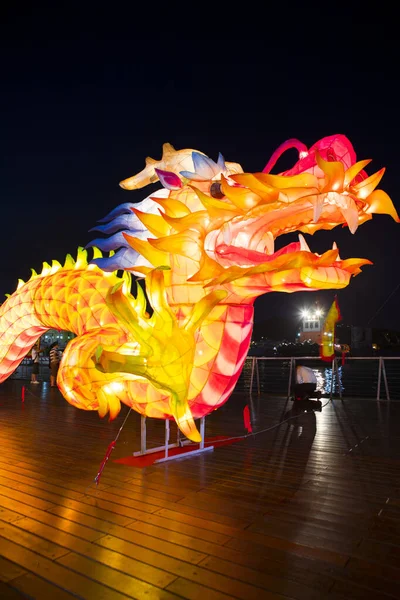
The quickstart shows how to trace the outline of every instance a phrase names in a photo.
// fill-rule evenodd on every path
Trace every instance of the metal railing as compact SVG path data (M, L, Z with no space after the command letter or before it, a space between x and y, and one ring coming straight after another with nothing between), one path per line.
M346 357L343 362L341 358L336 358L330 363L324 362L319 357L248 357L236 389L240 391L249 391L253 393L261 393L291 396L295 380L296 365L300 364L312 368L317 378L317 389L326 397L355 397L376 398L376 400L400 400L400 357Z
M24 358L18 367L10 377L10 378L24 380L30 380L32 371L32 360L29 358ZM50 381L49 357L40 357L39 362L39 373L37 377L39 381Z
M376 400L400 400L400 357L346 357L342 365L342 359L337 358L331 363L323 362L319 357L247 357L243 370L236 387L236 391L248 392L252 393L290 396L295 382L295 371L298 363L311 367L317 378L317 389L326 397L355 397L376 398ZM18 368L11 377L16 379L30 380L32 368L31 359L24 359ZM41 381L50 381L50 371L47 357L41 359L38 378Z

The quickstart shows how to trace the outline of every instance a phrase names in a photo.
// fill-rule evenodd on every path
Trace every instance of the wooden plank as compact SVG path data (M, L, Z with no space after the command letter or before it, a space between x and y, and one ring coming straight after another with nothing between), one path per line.
M35 520L89 541L93 541L101 537L102 532L92 529L81 524L81 518L76 522L69 519L64 519L52 514L21 503L16 506L14 502L7 498L0 496L0 506L14 506L18 512L5 511L4 509L0 509L0 520L4 520L7 522L12 522L25 517L30 517ZM17 516L16 518L3 519L3 511Z
M199 564L201 566L221 574L225 575L230 578L257 585L265 589L300 600L319 600L321 591L312 589L311 587L294 582L287 578L281 578L264 573L217 558L213 557L208 557Z
M40 489L59 494L61 490L63 495L75 499L81 498L83 494L83 489L78 492L70 489L68 487L61 487L62 480L56 483L49 483L44 480L41 480L34 477L28 477L11 471L5 471L4 469L0 469L0 485L4 480L4 485L12 487L9 483L16 482L25 485L29 488L40 486Z
M141 559L149 563L155 563L165 570L178 576L182 577L224 593L232 594L241 599L246 600L259 600L262 586L258 586L259 580L254 581L254 585L242 582L213 572L196 566L196 567L166 556L161 556L156 553L149 551L127 542L119 540L110 536L105 536L98 541L99 544L127 556L135 558L141 557ZM275 594L264 589L263 594L266 599L283 600L282 594ZM291 596L285 596L285 597L294 598Z
M231 600L235 598L235 596L228 595L224 593L216 591L197 583L181 578L177 578L174 582L169 585L167 589L177 594L181 597L191 600Z
M227 547L209 542L151 525L137 521L127 527L136 531L143 531L158 538L167 539L188 548L194 548L209 555L209 559L216 557L229 561L235 566L240 565L250 567L259 571L308 585L322 592L327 592L332 584L331 578L315 572L316 568L320 571L330 569L330 564L322 565L316 561L298 558L287 552L280 552L275 549L269 552L265 547L263 553L254 554L247 552L240 552ZM286 568L289 561L291 565L289 572Z
M163 577L158 577L159 584L158 587L138 578L143 574L143 571L139 571L137 567L138 563L125 556L123 557L115 553L109 553L106 555L112 559L103 564L74 553L70 554L60 559L59 563L75 572L89 576L98 583L105 585L134 598L146 599L151 598L155 600L170 600L177 597L169 592L161 590L177 578L167 574ZM135 573L135 578L130 574Z
M80 575L58 564L53 561L43 557L4 538L0 538L0 546L2 555L6 557L9 561L15 562L38 576L70 593L74 594L81 598L101 600L126 600L128 596L111 589L100 584L85 576Z
M36 598L42 600L76 600L76 595L69 593L57 586L31 573L28 573L23 576L15 579L9 582L9 586L17 593L22 594L20 597L26 599L27 597L32 598ZM0 594L0 598L4 599Z
M108 565L115 564L119 565L123 558L117 554L100 548L93 544L69 534L44 525L31 519L26 518L18 522L22 529L13 528L12 532L6 532L0 526L0 533L9 539L29 548L34 548L38 554L55 559L68 555L67 561L70 560L72 552L82 555L100 563ZM129 569L134 572L137 578L160 587L164 587L174 579L167 573L158 568L143 563L140 558L136 561L130 560L124 562L129 562ZM51 540L55 540L57 546L62 548L55 548ZM43 546L46 540L50 547Z
M26 548L33 549L35 553L46 557L53 560L53 559L64 555L69 551L57 544L31 534L30 532L19 528L11 524L0 522L0 536L16 543Z
M7 582L20 576L27 572L22 568L19 565L15 564L4 558L0 557L0 582Z
M21 594L16 590L9 586L11 585L3 582L0 582L0 598L3 600L26 600L26 596Z
M334 552L317 547L306 546L301 544L297 544L286 540L264 536L259 536L258 541L255 539L241 540L243 539L232 539L227 543L228 547L233 548L239 551L245 551L263 554L265 546L271 549L283 550L301 557L306 558L313 559L329 563L339 566L343 566L347 563L349 556L345 554Z
M130 523L141 514L139 511L133 512L128 509L122 511L114 510L115 507L110 503L106 504L95 500L91 500L83 502L78 502L66 499L62 502L60 502L60 506L51 505L47 510L53 514L68 513L69 509L82 513L84 515L88 515L113 523L123 526Z
M215 450L212 454L139 469L108 461L98 487L93 481L109 443L119 430L126 410L111 424L68 406L58 393L52 396L45 413L36 398L28 400L24 407L3 395L8 383L0 387L3 402L0 417L0 575L5 594L40 598L111 598L208 598L212 600L243 599L319 599L344 600L367 598L378 600L396 597L400 570L400 404L390 403L390 430L376 411L376 404L351 400L351 414L347 403L329 404L320 414L301 417L301 431L295 419L264 434ZM212 436L243 430L241 415L234 400L209 418L208 430ZM122 432L112 458L124 456L139 448L139 415L132 414ZM257 402L257 424L262 429L279 422L284 416L284 401ZM163 441L163 422L149 421L149 445ZM368 434L370 439L352 453L347 452Z
M178 521L171 521L155 514L148 514L144 513L139 515L137 521L152 525L158 526L169 531L177 532L186 535L193 536L197 539L209 541L218 544L224 544L229 541L229 537L207 530L202 530L197 527L194 527ZM93 522L93 527L110 534L113 530L113 522L121 524L118 520L112 517L106 520L102 518L96 520L96 515L101 517L105 511L95 511L92 517L93 508L79 505L81 511L79 512L66 507L57 507L50 509L50 512L62 516L67 516L75 521L89 525ZM135 521L125 519L122 524L129 528ZM106 513L107 518L109 513Z
M4 496L13 499L17 503L21 502L29 505L43 510L47 510L55 505L54 503L47 501L37 497L20 492L8 487L0 486L0 496Z

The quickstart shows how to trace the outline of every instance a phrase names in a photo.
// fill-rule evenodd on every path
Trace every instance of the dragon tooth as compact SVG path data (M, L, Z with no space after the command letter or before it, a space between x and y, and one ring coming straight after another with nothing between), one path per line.
M355 202L350 198L346 198L346 206L340 207L340 210L352 234L356 232L359 222L359 217L357 208Z
M332 247L333 250L338 250L338 247L335 241L334 240ZM335 260L336 261L341 261L341 259L339 253L338 254Z
M324 199L323 196L318 195L313 198L312 202L313 206L313 222L316 223L318 222L323 208L324 203Z
M300 251L311 252L311 251L303 235L302 234L298 234L298 238L300 243Z
M273 255L275 251L274 241L274 237L272 233L269 231L263 236L263 240L265 243L265 250L268 255Z

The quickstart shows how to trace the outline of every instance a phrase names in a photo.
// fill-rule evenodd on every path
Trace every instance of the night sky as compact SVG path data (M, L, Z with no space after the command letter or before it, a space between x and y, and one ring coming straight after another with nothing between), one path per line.
M177 148L197 148L216 160L219 150L228 161L240 162L245 171L261 171L275 148L293 136L310 145L325 136L343 132L353 143L358 159L374 159L367 169L370 174L385 165L388 169L380 185L391 197L400 212L400 169L399 70L396 65L397 42L384 32L374 33L373 24L363 24L363 39L346 39L341 50L332 39L325 43L277 43L273 39L243 38L243 34L224 39L224 27L208 28L216 37L194 38L187 30L178 28L169 36L150 35L150 22L143 25L138 38L137 28L101 28L88 17L80 20L78 29L64 18L54 27L54 15L45 12L22 16L12 9L3 16L1 31L1 152L0 180L2 198L0 296L14 291L18 278L29 279L31 267L40 270L42 261L63 260L67 252L74 254L78 245L85 245L97 235L88 231L97 221L119 203L144 199L150 188L133 192L123 191L117 183L143 169L146 155L159 159L163 142L170 142ZM345 228L306 236L311 250L322 252L338 242L341 257L366 257L374 262L337 295L346 323L400 329L400 287L388 298L400 283L400 225L382 214L360 227L354 236ZM287 295L274 293L256 301L256 323L274 315L295 317L301 308L318 298L327 307L333 301L334 291L320 293ZM281 160L274 172L288 168L296 159L294 150ZM278 248L292 240L287 237L276 244Z

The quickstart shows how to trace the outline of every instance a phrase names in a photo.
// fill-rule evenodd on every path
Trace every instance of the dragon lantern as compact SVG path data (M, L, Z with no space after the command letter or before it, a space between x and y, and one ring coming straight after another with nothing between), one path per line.
M341 259L336 245L322 254L312 253L302 235L346 224L352 233L375 213L385 213L400 221L388 194L376 189L385 169L368 177L364 169L370 161L357 162L351 143L342 135L326 137L309 149L297 140L288 140L273 155L263 172L245 174L239 164L226 162L220 154L217 163L196 150L177 150L165 143L161 160L146 159L145 170L121 183L122 188L133 191L160 180L163 187L139 203L124 203L112 211L96 229L106 236L92 241L93 259L88 262L86 250L79 249L76 262L68 255L64 266L55 261L25 283L20 281L17 289L0 308L0 381L7 379L45 330L55 328L72 331L77 336L68 343L61 362L57 383L66 400L74 406L116 417L123 402L145 416L166 419L173 418L184 435L195 442L201 440L194 421L218 408L229 398L240 375L249 347L253 322L253 304L257 297L270 291L291 292L344 288L369 260L357 258ZM291 147L298 149L300 158L293 168L277 176L269 173L281 153ZM299 231L299 240L275 251L275 240L282 234ZM138 281L135 295L130 294L130 272L144 281L145 292Z

